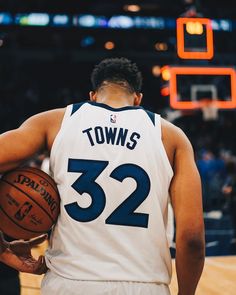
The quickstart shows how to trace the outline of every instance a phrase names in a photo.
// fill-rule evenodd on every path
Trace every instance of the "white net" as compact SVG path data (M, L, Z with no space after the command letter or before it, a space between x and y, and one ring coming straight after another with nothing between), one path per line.
M217 120L218 118L218 109L214 103L209 103L205 104L202 108L203 118L204 121L210 121Z

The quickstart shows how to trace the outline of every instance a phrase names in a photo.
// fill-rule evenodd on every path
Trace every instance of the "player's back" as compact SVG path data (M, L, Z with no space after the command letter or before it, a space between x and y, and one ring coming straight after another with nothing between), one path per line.
M59 132L54 142L51 153L51 168L61 196L61 212L56 226L53 232L50 246L47 256L47 262L50 268L63 277L80 280L153 282L169 284L171 269L170 255L166 235L168 192L169 186L173 173L161 140L161 127L160 116L146 111L140 107L127 107L115 109L103 104L87 102L68 106Z

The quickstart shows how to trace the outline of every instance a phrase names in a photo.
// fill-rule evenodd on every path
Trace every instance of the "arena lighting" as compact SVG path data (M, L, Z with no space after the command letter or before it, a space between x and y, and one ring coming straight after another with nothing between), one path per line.
M42 26L54 27L54 26L94 28L98 28L105 29L110 28L127 29L132 28L137 29L174 30L176 27L176 19L172 18L157 17L151 16L133 16L121 15L109 17L89 14L71 15L66 14L62 14L54 15L56 14L38 13L32 13L16 14L4 12L0 12L0 25L9 26L13 25ZM216 31L231 31L236 30L236 21L224 19L211 20L212 29ZM39 15L43 16L41 20L37 19ZM33 21L28 18L33 16ZM109 22L112 20L111 25ZM122 18L126 16L126 19ZM127 27L127 23L129 24Z
M6 13L0 13L0 24L5 25L11 25L13 23L13 19L11 15L12 14Z
M124 8L125 11L134 12L138 12L142 9L141 8L139 5L131 4L129 5L125 5Z
M230 31L232 31L232 22L230 22L227 20L222 19L220 20L216 20L218 21L212 20L212 26L213 30Z
M45 26L49 25L50 19L50 18L49 14L45 13L31 13L29 14L20 14L16 15L16 23L22 26Z
M231 100L216 100L212 102L217 108L222 109L231 109L236 108L236 74L234 68L218 67L169 67L170 73L170 79L169 83L170 91L170 104L172 108L177 109L197 109L201 108L206 105L204 101L179 101L179 92L177 80L177 76L180 77L180 75L186 75L190 78L191 75L197 75L201 76L206 75L221 75L230 77L230 82Z
M167 43L163 42L157 42L155 45L155 49L158 51L165 51L169 48L168 47Z
M82 39L80 43L81 46L85 48L86 47L88 47L94 44L95 42L95 38L92 36L86 36L83 38Z
M177 21L177 52L179 57L183 59L209 59L213 58L214 53L213 42L213 32L212 28L211 21L210 19L202 18L178 18ZM203 50L197 50L193 48L190 52L185 49L185 31L190 35L202 35L204 30L203 28L205 25L206 31L206 50L202 51Z
M159 65L154 65L152 68L152 72L153 76L158 77L159 77L161 73L161 69Z
M64 14L59 14L61 15L54 15L52 19L53 24L56 26L67 26L69 23L69 16Z
M133 27L134 25L133 19L132 18L128 16L124 16L120 15L121 16L115 16L111 17L107 24L108 24L108 27L113 28L117 28L128 29Z
M160 91L162 96L169 96L170 92L170 90L168 86L166 86L160 89L162 90Z
M96 23L96 21L95 16L91 15L83 15L79 17L78 20L78 24L83 27L89 27L87 28L92 27L90 28L95 27Z
M104 45L105 49L110 50L114 49L115 47L115 43L111 41L107 41Z
M171 74L169 66L165 66L161 68L161 75L163 80L165 81L169 81L171 77Z

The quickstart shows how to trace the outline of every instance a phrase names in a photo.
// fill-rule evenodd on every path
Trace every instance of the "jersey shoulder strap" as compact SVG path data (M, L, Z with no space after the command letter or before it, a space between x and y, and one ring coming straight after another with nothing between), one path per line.
M144 110L152 122L153 125L156 126L156 115L158 115L148 110L144 109Z
M71 116L77 111L85 104L88 103L86 101L84 102L76 103L71 105Z

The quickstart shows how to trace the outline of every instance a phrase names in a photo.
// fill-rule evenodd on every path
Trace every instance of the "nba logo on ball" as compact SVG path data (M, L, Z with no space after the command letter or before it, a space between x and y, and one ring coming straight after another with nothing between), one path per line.
M115 114L111 114L110 117L110 122L112 123L116 123L116 120L117 118Z
M29 213L33 206L28 202L25 202L17 212L16 211L15 218L20 221L24 219Z

